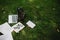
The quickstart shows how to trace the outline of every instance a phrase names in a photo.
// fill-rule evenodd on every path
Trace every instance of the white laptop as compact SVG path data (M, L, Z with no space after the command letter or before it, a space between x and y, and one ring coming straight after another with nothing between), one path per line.
M11 26L6 22L7 23L3 23L5 24L0 25L0 32L4 33L2 34L7 34L12 32L13 30Z
M10 32L9 34L5 34L0 36L0 40L13 40L13 38Z
M0 35L0 40L13 40L13 38L11 32L13 31L9 24L7 22L1 25L0 26L0 32L4 35Z

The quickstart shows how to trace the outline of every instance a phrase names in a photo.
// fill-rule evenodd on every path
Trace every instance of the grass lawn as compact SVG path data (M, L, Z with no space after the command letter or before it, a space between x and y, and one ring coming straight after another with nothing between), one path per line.
M1 24L8 21L8 15L11 14L17 14L17 7L23 7L25 11L25 15L24 24L26 25L26 27L21 31L18 33L12 32L12 33L14 40L60 40L59 36L60 38L60 32L57 31L57 27L59 27L60 25L59 26L60 22L60 18L59 20L60 14L59 15L60 11L59 13L60 9L59 3L60 5L59 0L0 0L0 24ZM25 23L29 20L33 21L36 25L37 26L33 29L32 29L28 27L27 26L26 24Z

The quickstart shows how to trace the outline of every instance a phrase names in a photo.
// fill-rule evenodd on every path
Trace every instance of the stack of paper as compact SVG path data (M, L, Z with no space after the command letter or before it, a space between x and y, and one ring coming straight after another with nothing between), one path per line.
M17 23L18 15L9 15L8 18L8 23Z

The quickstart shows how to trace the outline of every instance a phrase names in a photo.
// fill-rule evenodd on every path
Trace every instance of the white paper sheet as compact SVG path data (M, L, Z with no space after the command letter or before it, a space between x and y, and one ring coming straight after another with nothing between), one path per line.
M18 33L20 32L18 31L21 31L25 26L21 23L20 22L12 26L15 32Z
M31 28L34 28L36 26L33 22L29 20L26 24Z

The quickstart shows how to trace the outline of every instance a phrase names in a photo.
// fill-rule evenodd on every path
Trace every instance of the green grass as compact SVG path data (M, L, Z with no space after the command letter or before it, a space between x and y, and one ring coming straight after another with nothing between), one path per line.
M60 15L59 17L59 11L60 7L58 3L57 4L57 0L1 0L0 3L0 24L1 24L8 21L8 15L11 14L17 14L17 7L23 7L25 11L25 14L26 18L24 19L24 23L26 26L23 30L18 33L12 32L12 33L14 40L58 40L60 39L55 39L56 35L60 34L56 31L56 29L57 27L60 21L59 22L60 18L59 20ZM33 29L29 28L25 23L29 20L33 21L36 25L37 26ZM4 9L4 11L1 10ZM57 37L58 37L58 36L57 35Z

